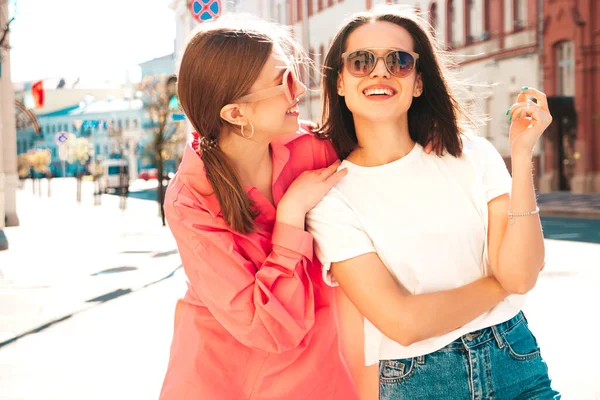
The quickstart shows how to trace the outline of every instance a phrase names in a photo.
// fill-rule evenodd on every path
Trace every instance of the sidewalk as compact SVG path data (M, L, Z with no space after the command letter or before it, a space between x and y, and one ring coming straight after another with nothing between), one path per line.
M127 198L125 210L120 209L120 196L102 195L101 205L94 207L93 182L82 182L81 204L76 203L76 183L74 179L56 179L51 182L52 196L47 198L46 182L42 182L42 195L34 195L30 180L17 193L17 209L21 226L6 228L5 232L9 242L9 249L0 253L0 347L37 330L51 325L78 312L162 279L175 271L181 265L175 242L168 228L161 226L157 203L131 198Z
M554 192L550 193L543 193L538 195L538 200L541 216L571 217L574 218L596 218L600 219L600 193L590 194L579 194L567 192Z
M93 206L91 183L84 183L82 202L79 206L75 200L75 181L54 182L52 198L33 196L30 184L17 193L20 227L6 229L11 249L0 253L0 391L1 400L157 399L166 367L172 335L175 300L185 293L186 281L174 241L167 228L161 227L155 202L129 198L124 212L119 209L119 196L103 195L101 206ZM600 400L600 346L595 346L600 326L597 316L600 298L600 244L546 239L546 266L535 289L528 294L524 310L540 345L554 385L563 395L564 400ZM135 189L148 189L140 182Z

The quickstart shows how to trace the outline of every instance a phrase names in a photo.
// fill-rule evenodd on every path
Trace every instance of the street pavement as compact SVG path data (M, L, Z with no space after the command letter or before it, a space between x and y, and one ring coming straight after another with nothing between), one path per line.
M10 249L0 253L0 400L156 399L164 376L172 332L175 301L185 292L185 278L175 244L167 228L161 226L156 203L131 197L127 201L127 209L121 210L119 196L103 195L101 206L94 206L91 182L84 182L81 204L76 204L75 181L55 179L51 197L34 195L29 182L17 195L21 227L6 228ZM547 264L534 290L529 294L525 309L531 328L536 335L555 387L563 393L565 399L600 399L600 346L596 345L598 334L598 309L600 302L600 244L547 240ZM133 192L148 190L151 184L137 182Z

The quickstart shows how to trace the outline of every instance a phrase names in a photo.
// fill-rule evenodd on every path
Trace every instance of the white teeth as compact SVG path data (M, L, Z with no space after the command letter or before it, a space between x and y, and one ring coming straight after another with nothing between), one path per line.
M368 89L363 91L363 92L366 96L379 95L386 95L391 96L395 93L392 89L386 88L375 88L373 89Z
M286 111L286 114L298 113L299 112L299 108L298 107L294 107L289 109Z

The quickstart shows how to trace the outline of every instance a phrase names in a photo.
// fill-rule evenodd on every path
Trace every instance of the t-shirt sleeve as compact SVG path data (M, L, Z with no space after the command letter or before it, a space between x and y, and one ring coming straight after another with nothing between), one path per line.
M504 161L497 149L486 139L482 137L475 138L477 150L482 160L483 172L483 182L485 193L487 203L497 197L511 192L512 184L512 179Z
M364 254L376 251L372 242L359 220L357 215L350 205L338 191L334 188L325 196L319 204L308 213L306 219L307 229L314 237L316 254L323 266L323 279L329 286L338 286L330 272L331 263L344 261Z

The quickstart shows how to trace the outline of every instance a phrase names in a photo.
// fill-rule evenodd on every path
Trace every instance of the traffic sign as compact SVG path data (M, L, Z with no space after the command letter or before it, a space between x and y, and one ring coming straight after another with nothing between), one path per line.
M57 145L61 145L67 142L69 138L69 133L64 131L60 131L62 132L58 132L55 136L55 141Z
M190 10L193 17L199 22L203 22L211 20L216 18L221 15L222 9L221 0L192 0L190 3Z

